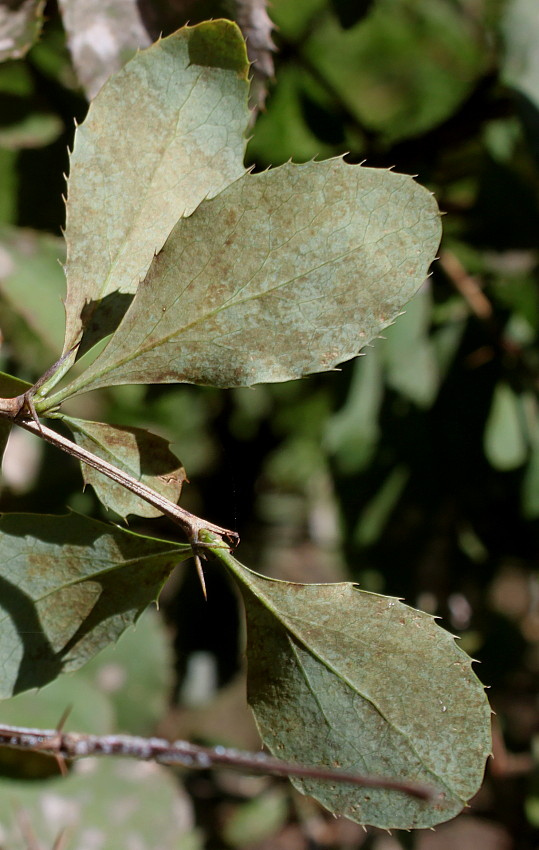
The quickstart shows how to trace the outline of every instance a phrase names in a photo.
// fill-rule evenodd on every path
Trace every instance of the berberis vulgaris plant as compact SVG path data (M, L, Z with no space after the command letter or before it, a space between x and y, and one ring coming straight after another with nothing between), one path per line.
M182 528L188 542L179 544L139 535L74 514L66 516L6 515L1 520L0 694L4 699L76 669L119 636L156 597L175 563L193 555L201 576L203 558L213 557L240 587L247 615L248 698L265 745L278 758L320 769L291 781L330 810L364 824L400 828L427 827L456 815L479 787L490 746L488 702L468 658L432 617L395 599L364 592L352 583L302 584L268 579L242 565L235 557L236 535L177 506L184 474L164 440L145 431L72 418L61 409L65 401L90 390L124 384L187 382L226 388L289 380L333 368L349 359L393 321L424 280L440 241L440 218L433 196L408 176L333 160L285 165L254 175L243 164L248 118L248 64L243 37L232 22L216 21L183 29L137 54L97 95L75 136L67 189L66 334L60 358L32 388L10 376L2 376L0 405L2 449L14 423L81 459L84 481L93 485L102 503L124 517L165 515ZM382 777L382 787L363 787L329 778L327 768ZM70 441L42 421L61 420L74 434ZM415 795L394 787L397 783L428 787L431 793Z

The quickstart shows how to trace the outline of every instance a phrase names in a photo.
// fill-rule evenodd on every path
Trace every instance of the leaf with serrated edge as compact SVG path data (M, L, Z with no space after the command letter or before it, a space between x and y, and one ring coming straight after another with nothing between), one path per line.
M456 645L454 637L436 625L433 616L406 606L397 599L360 591L353 583L303 584L268 579L249 570L224 550L215 549L213 553L225 563L239 582L246 605L248 636L248 697L264 741L276 756L292 761L330 766L363 773L422 783L435 788L435 800L424 802L394 791L346 786L311 780L292 780L299 790L314 797L333 812L361 823L387 828L425 828L454 817L479 788L490 747L490 710L483 687L471 669L471 659Z
M2 615L0 619L0 639L3 663L0 672L0 698L6 698L29 688L40 687L52 681L61 673L78 669L106 645L116 641L121 634L158 595L164 582L175 565L190 556L190 546L145 537L77 515L55 516L4 514L0 520L0 582L2 594Z
M71 429L77 444L142 482L173 503L178 502L186 475L182 464L170 450L168 441L141 428L114 426L103 423L65 417L64 421ZM93 486L100 501L108 508L125 518L129 514L150 518L161 516L161 512L117 483L82 462L82 472L85 483Z
M261 174L244 176L213 200L202 203L190 217L179 221L138 290L133 303L105 349L84 374L63 391L62 397L113 384L156 382L185 382L224 386L240 386L293 379L312 372L328 370L349 359L393 321L424 280L440 240L440 218L434 197L409 177L382 170L348 165L339 159L301 165L289 164Z
M108 80L91 105L85 122L77 129L70 164L66 221L67 265L66 333L64 351L68 351L79 340L81 327L87 329L86 349L113 329L148 268L156 251L160 250L178 218L193 211L204 197L212 197L243 173L244 135L248 119L248 64L243 40L235 23L221 20L184 28L137 54L119 73Z

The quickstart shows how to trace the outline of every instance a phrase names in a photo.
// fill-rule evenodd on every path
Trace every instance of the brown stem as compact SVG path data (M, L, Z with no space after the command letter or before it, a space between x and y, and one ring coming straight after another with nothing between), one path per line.
M156 508L182 528L197 555L197 546L205 546L200 541L200 531L205 530L214 531L230 548L235 548L240 540L237 533L211 523L196 516L165 498L140 481L95 455L41 423L34 420L25 394L14 399L0 399L0 418L8 419L28 431L40 437L73 457L97 470Z
M205 769L217 766L243 770L254 773L279 776L294 776L308 779L344 783L365 787L378 788L400 792L424 801L432 801L435 796L434 789L415 782L343 771L330 768L285 762L261 752L252 753L220 746L212 747L199 746L186 741L169 742L165 739L123 735L109 735L103 736L75 733L65 733L61 729L47 730L3 725L0 729L0 745L21 749L49 752L61 760L102 755L114 755L154 761L196 769Z

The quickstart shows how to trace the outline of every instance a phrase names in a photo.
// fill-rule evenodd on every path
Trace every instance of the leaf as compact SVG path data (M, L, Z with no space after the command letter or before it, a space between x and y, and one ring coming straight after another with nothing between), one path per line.
M440 379L435 349L429 337L429 331L432 318L432 297L430 288L424 287L409 304L405 313L388 331L385 344L380 349L385 361L388 385L421 408L431 408L437 395Z
M471 660L456 644L453 636L437 626L433 617L403 604L397 599L364 592L351 583L305 584L271 580L250 571L221 549L212 550L240 583L246 607L248 634L248 697L264 741L274 754L284 759L425 783L437 789L434 802L423 802L386 790L359 790L311 780L293 781L298 789L315 797L337 815L343 815L357 822L388 828L424 828L455 816L480 786L486 758L490 751L490 711L483 687L471 670Z
M64 421L71 429L78 445L146 484L173 503L177 503L186 477L185 470L176 456L170 451L168 441L143 429L132 427L114 426L102 423L65 417ZM82 472L85 483L93 486L99 499L104 505L124 518L130 513L149 518L163 515L160 511L107 477L82 462Z
M372 457L380 436L379 416L384 392L381 358L381 346L369 352L368 357L358 359L355 363L348 396L343 406L326 420L324 443L330 454L335 456L339 470L345 474L353 474L366 467Z
M114 729L128 730L130 734L152 735L170 707L170 697L175 683L173 653L168 628L163 619L153 607L143 612L135 627L125 632L117 643L106 648L94 658L80 671L68 677L68 681L73 683L74 694L79 681L88 682L93 690L108 695L114 715ZM80 731L76 723L70 718L70 728Z
M28 382L20 379L4 372L0 372L0 398L13 398L27 391L32 385Z
M157 596L171 569L190 554L189 546L144 537L75 514L67 516L50 516L6 514L0 519L0 579L3 613L0 619L0 637L3 661L0 677L0 699L30 688L40 687L52 681L61 673L77 669L104 647L115 640Z
M356 3L351 4L346 0L330 0L331 6L340 24L343 29L348 29L354 26L369 13L373 5L373 0L356 0Z
M514 469L520 466L526 461L528 454L528 444L523 429L522 413L519 399L510 386L501 381L495 388L490 412L486 424L484 438L484 448L487 459L494 468L504 471Z
M40 374L57 356L62 344L64 329L64 312L61 301L65 286L64 275L58 259L63 259L65 249L63 239L28 229L0 226L0 311L3 333L20 361Z
M357 355L359 349L391 322L424 280L439 243L440 221L434 197L407 176L346 164L340 159L299 165L289 164L262 174L244 176L214 199L200 205L190 217L179 221L141 284L131 306L106 348L82 375L62 391L61 399L79 392L115 384L157 382L185 382L227 387L290 380L312 372L328 370Z
M119 73L108 80L91 105L85 123L77 129L71 161L68 189L66 234L67 246L67 323L64 351L68 351L79 340L81 329L87 331L84 350L114 330L156 253L161 248L178 218L193 211L204 198L213 196L243 173L244 135L247 123L248 65L244 43L235 24L222 20L184 28L136 55Z
M502 78L504 82L524 95L538 109L539 105L538 87L539 83L539 54L537 50L537 40L539 36L539 20L537 14L537 4L532 0L512 0L507 5L501 23L501 27L505 42L505 53L502 66Z
M45 0L22 0L22 2L4 2L0 4L0 61L22 58L39 36L43 22L43 12L45 5Z
M92 0L59 0L60 9L70 51L77 74L88 98L93 99L110 75L120 70L127 60L131 58L138 48L148 47L151 42L149 35L143 24L136 0Z
M414 137L431 129L450 117L471 92L476 81L488 70L489 54L484 43L459 9L451 3L434 3L430 0L377 0L369 15L358 25L344 31L333 16L321 14L303 40L302 53L305 61L327 85L362 126L380 134L386 142ZM347 5L356 9L358 3Z
M117 850L122 847L144 850L202 850L202 844L192 826L194 818L189 798L171 771L159 765L117 758L98 760L87 760L65 777L56 776L49 779L15 783L8 779L0 779L0 817L3 829L3 846L8 850L18 850L23 847L80 849L92 847L101 850ZM24 835L39 836L39 844L21 843L21 829ZM59 841L59 833L66 839Z
M31 384L14 377L4 372L0 372L0 398L12 398L23 393L31 387ZM5 451L12 426L10 421L0 418L0 467L1 465L3 456Z

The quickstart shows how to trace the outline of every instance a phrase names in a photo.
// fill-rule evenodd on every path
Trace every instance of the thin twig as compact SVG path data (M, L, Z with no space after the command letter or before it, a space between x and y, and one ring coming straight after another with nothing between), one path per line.
M160 495L147 485L95 455L41 423L36 423L23 405L16 399L0 399L0 418L5 418L36 435L80 461L92 467L127 489L156 508L182 528L193 548L195 555L202 553L198 550L206 545L200 542L200 531L207 530L215 532L228 547L235 548L240 540L236 532L223 528L198 517Z
M121 756L196 769L223 767L242 770L253 773L342 783L365 787L396 791L424 801L433 801L435 794L434 790L422 784L398 779L366 775L317 766L310 766L286 762L263 753L252 753L224 747L202 747L183 740L172 742L163 739L124 735L109 735L101 736L3 725L0 729L0 745L16 748L50 753L61 759L72 759L93 756Z
M491 303L484 293L478 279L469 274L458 258L452 251L444 250L440 254L439 262L444 271L455 287L465 300L476 317L483 321L490 321L493 317L493 308Z

